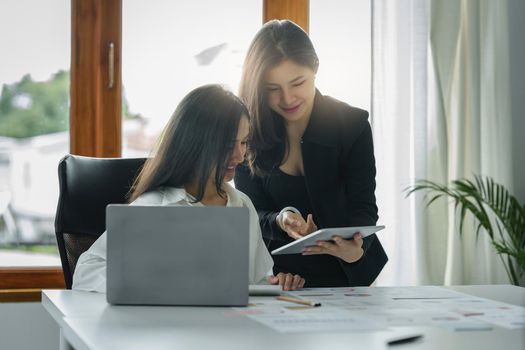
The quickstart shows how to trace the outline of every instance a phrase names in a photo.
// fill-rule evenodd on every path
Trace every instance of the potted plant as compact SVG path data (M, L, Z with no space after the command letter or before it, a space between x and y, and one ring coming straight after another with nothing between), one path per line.
M477 221L476 237L483 228L490 237L492 244L501 258L509 278L514 285L525 285L525 205L520 204L518 200L508 192L506 188L489 177L475 176L473 181L466 179L452 181L449 186L426 180L419 180L413 185L405 189L407 196L417 191L423 190L427 192L427 207L437 199L443 197L449 197L454 201L455 207L459 212L459 233L462 234L466 214L470 213Z

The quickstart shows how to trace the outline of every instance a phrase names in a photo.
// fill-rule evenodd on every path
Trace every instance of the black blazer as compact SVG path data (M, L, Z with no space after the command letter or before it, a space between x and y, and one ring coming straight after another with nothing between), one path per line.
M317 90L310 120L301 141L305 181L315 221L319 228L375 225L378 218L374 192L376 171L371 128L367 120L368 112L351 106L327 96L322 96ZM248 195L258 211L261 227L265 240L289 240L288 235L277 226L275 219L281 209L274 206L266 191L267 177L253 177L247 167L239 167L235 176L236 188ZM370 285L378 276L388 259L376 234L364 239L364 256L358 261L350 264L339 260L347 278L349 286Z

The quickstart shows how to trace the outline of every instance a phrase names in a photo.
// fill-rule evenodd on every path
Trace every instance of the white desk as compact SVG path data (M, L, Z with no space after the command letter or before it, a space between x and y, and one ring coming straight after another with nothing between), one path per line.
M525 333L523 329L511 330L496 327L489 331L456 332L432 327L419 327L415 328L401 327L382 331L360 332L279 333L249 318L234 312L229 308L187 307L160 307L112 306L107 303L104 294L89 293L66 290L44 290L42 297L42 303L61 328L61 348L92 349L206 349L210 348L225 349L316 349L387 349L386 341L400 334L417 333L425 334L423 340L394 347L400 349L525 349ZM450 288L464 293L518 305L525 306L525 288L506 285L491 285L487 286L459 286Z

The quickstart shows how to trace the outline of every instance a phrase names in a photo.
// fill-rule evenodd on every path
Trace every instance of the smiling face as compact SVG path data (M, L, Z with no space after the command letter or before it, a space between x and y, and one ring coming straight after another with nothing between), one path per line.
M267 91L267 100L270 108L284 118L288 123L293 122L308 118L312 110L315 93L315 73L311 68L301 65L289 60L285 60L268 71L265 76L265 87Z
M228 182L232 180L235 173L235 169L239 164L243 162L247 149L247 145L249 133L249 122L247 117L243 115L240 120L237 134L236 139L231 141L231 153L226 165L227 167L224 182Z

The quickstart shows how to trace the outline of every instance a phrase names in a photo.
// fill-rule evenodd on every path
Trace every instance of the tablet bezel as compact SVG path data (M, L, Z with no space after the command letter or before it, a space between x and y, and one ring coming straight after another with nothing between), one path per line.
M320 229L308 235L272 251L271 255L294 254L300 254L305 247L316 245L316 242L322 240L326 241L331 239L334 235L338 235L346 239L352 238L356 233L360 232L363 238L367 237L385 228L384 224L379 226L361 226L351 227L329 228Z

